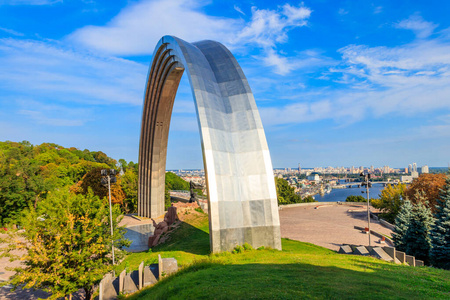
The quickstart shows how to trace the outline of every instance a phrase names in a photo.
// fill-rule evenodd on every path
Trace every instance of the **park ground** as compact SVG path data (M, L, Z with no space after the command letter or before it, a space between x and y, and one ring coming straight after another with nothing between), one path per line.
M175 257L182 268L178 273L164 279L154 286L133 295L129 299L296 299L303 298L326 299L450 299L450 272L426 267L417 268L389 263L369 257L337 254L334 250L343 243L367 244L368 236L352 228L354 225L364 227L367 221L362 208L336 205L331 206L283 208L280 212L283 251L269 249L257 250L239 248L234 253L209 254L208 216L192 208L179 210L180 224L177 230L170 233L170 239L164 244L158 246L150 251L129 254L116 268L116 274L125 268L129 270L136 269L142 260L148 264L156 262L158 254L164 257ZM122 220L129 226L150 222L149 220L139 221L131 217ZM389 231L374 222L371 227L376 231L389 235Z

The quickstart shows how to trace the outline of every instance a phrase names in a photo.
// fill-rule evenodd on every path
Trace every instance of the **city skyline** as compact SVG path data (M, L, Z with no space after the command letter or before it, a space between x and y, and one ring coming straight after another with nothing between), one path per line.
M47 0L6 0L0 2L0 124L0 140L29 141L35 144L51 142L65 146L104 152L113 158L137 161L141 116L146 77L154 48L161 35L172 34L190 42L206 39L216 40L224 44L233 52L247 77L254 94L266 133L274 168L302 165L307 166L393 166L401 169L416 161L417 166L446 167L449 161L450 134L450 24L446 12L450 10L450 2L429 0L425 3L394 2L388 1L344 3L333 1L286 1L275 3L268 1L190 1L186 0L124 1L92 1L70 2ZM195 110L189 86L184 76L175 103L168 148L167 169L202 169L203 163Z

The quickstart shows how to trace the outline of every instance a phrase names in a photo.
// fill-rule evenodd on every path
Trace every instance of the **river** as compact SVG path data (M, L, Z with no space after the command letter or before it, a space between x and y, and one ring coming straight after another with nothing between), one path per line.
M319 194L314 196L315 200L319 202L335 202L339 201L344 202L348 196L353 195L357 196L360 195L366 198L367 197L365 192L366 188L365 187L361 188L355 187L350 188L338 189L333 189L330 193L323 196ZM369 190L369 194L370 198L379 198L379 194L380 194L382 189L384 188L382 184L376 183L372 183L372 187Z

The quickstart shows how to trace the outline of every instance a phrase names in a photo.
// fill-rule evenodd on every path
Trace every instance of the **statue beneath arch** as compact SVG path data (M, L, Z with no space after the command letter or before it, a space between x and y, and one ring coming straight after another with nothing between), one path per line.
M272 164L264 130L254 98L246 78L235 58L226 47L216 41L204 41L189 43L172 36L164 36L156 46L147 82L142 119L139 154L139 172L138 215L145 217L156 217L164 214L165 169L168 137L173 104L181 77L186 70L193 94L200 131L208 198L210 238L211 252L228 251L247 242L255 248L263 246L281 249L280 226L276 192Z

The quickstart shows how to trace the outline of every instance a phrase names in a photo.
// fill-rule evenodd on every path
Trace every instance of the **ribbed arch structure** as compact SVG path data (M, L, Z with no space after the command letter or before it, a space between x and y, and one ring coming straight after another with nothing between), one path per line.
M227 251L247 242L254 247L267 246L281 250L279 218L275 186L272 165L265 135L253 95L243 72L236 60L226 47L216 41L202 41L191 44L173 36L164 36L156 46L148 78L144 102L139 153L139 174L138 215L145 217L158 217L164 213L165 172L168 136L173 105L180 80L185 69L189 80L194 99L200 132L208 197L211 252Z

